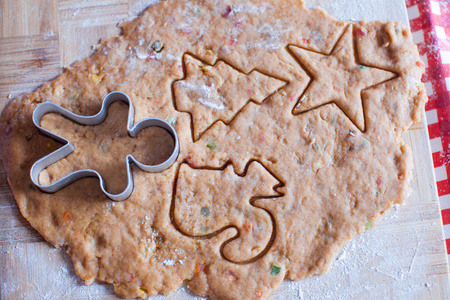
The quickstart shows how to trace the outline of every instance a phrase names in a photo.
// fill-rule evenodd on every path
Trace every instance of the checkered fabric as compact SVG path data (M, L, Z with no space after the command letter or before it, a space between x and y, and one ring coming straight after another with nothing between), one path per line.
M450 0L406 0L407 10L414 42L417 44L422 60L427 68L422 80L425 85L429 101L426 105L426 119L434 165L434 169L439 198L448 254L450 254L450 159Z

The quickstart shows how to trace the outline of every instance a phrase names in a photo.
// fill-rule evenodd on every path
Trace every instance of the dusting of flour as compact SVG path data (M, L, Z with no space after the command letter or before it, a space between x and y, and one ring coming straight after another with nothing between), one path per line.
M114 294L112 286L104 284L94 284L89 286L85 286L80 278L76 275L69 257L62 249L56 249L44 242L22 245L21 244L1 246L1 255L9 260L14 261L14 268L5 268L2 270L1 295L1 299L44 299L48 300L67 299L97 299Z
M286 281L271 295L270 299L299 299L386 298L386 290L390 290L390 298L399 299L406 298L425 289L440 289L433 280L435 271L432 267L434 244L430 244L427 238L428 229L438 225L428 220L419 218L411 223L410 219L421 215L417 211L413 213L401 206L396 206L387 217L374 228L357 237L343 248L327 274L313 277L297 282ZM1 274L1 299L120 299L113 294L112 286L95 283L87 287L75 274L72 263L63 249L55 249L44 242L36 242L23 245L12 235L8 235L8 240L0 244L1 257L4 262L3 266L14 265L14 269L5 267ZM306 0L306 5L311 8L320 5L338 18L351 20L368 19L386 19L405 22L396 5L402 1L378 0L359 0L352 2L353 7L348 9L348 1ZM277 34L284 34L282 24L271 26L261 27L262 32L266 31L268 40L263 46L280 47L276 38ZM158 299L203 299L190 294L186 289L182 288L168 297L160 296L154 298ZM139 0L134 2L132 9L135 13L141 12L146 6L160 1L150 0ZM235 11L244 11L258 13L257 9L267 9L262 6L260 8L248 7L237 7ZM392 226L399 226L404 223L413 226L399 230L392 230ZM168 54L167 59L180 60ZM390 9L382 9L385 5L390 5ZM169 265L176 261L167 261ZM412 195L416 200L419 195Z
M407 222L411 212L396 204L387 217L375 227L358 236L342 249L328 273L295 282L285 280L268 299L324 299L385 298L389 290L391 298L400 299L418 294L424 290L439 289L438 278L431 274L436 272L430 261L435 246L427 241L428 230L422 229L438 226L429 220L415 220L417 225L405 230L392 230L392 226L398 226L397 222ZM2 275L1 287L3 299L71 299L75 298L88 299L118 299L110 285L95 283L87 287L75 274L72 263L63 249L56 249L43 242L22 245L16 242L0 246L2 256L8 261L14 261L14 269L5 268ZM202 299L191 294L184 287L167 297L159 296L155 298L176 300L181 299ZM172 260L168 260L163 263L169 266L181 262Z
M398 230L393 231L391 226L397 226L397 220L406 221L410 212L406 211L403 206L397 204L391 211L388 216L373 228L355 238L341 250L328 273L319 276L315 276L296 282L284 281L269 299L385 299L388 295L392 299L408 299L413 295L419 295L421 291L428 289L440 289L433 280L433 275L429 276L425 275L433 272L430 263L423 258L430 255L433 250L427 242L427 230L408 229L403 231ZM435 226L428 220L417 220L418 225Z

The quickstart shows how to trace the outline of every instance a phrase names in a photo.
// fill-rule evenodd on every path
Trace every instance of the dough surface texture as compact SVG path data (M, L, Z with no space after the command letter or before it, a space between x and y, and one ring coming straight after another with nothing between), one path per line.
M421 79L423 67L409 31L397 23L337 21L320 10L307 10L298 0L167 0L151 6L136 19L122 24L124 34L104 41L91 57L73 63L57 78L34 91L11 101L2 114L0 126L1 154L13 193L22 214L47 241L56 247L66 247L77 273L88 285L96 280L113 284L116 293L129 298L172 293L187 280L187 287L196 294L214 299L266 299L284 278L298 280L327 271L341 247L358 234L370 228L397 203L401 203L408 197L413 155L400 137L420 116L426 101L426 94ZM103 195L95 178L82 179L53 194L43 193L31 183L29 172L34 161L57 149L61 145L39 133L31 118L34 109L40 102L51 101L77 114L92 115L99 111L104 97L114 90L128 94L135 108L135 122L151 117L164 119L173 124L179 137L180 153L177 162L162 173L148 173L133 167L134 191L126 201L114 202ZM40 181L48 183L76 170L93 167L102 174L110 192L121 191L126 183L124 156L130 153L148 163L164 162L174 143L162 129L145 129L135 139L126 135L126 108L118 103L111 106L106 123L96 126L80 126L56 114L46 115L41 122L45 128L63 136L75 145L75 152L42 171Z

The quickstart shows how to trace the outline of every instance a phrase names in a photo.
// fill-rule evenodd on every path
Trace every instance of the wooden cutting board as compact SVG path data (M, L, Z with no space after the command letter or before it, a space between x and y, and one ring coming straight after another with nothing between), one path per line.
M413 125L409 132L404 134L404 140L412 147L415 163L412 193L404 205L398 206L376 227L359 236L343 249L328 273L298 282L285 282L272 295L272 299L348 299L358 298L433 299L445 299L450 297L450 287L446 252L443 237L443 231L425 123L421 122ZM23 93L31 91L60 74L63 67L92 53L92 45L96 45L101 37L106 38L119 33L116 23L134 17L155 0L41 0L0 0L0 112L8 101ZM0 223L1 299L66 299L81 298L112 299L116 298L110 285L96 284L86 287L75 274L71 263L65 253L48 245L20 214L7 182L3 166L0 162ZM337 18L352 20L391 20L408 24L403 0L359 0L347 1L311 0L306 2L307 7L320 6ZM195 298L183 288L167 299Z

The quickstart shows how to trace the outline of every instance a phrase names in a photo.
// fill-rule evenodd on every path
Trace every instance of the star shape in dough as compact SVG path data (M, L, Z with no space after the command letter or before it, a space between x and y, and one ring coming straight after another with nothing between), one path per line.
M297 103L293 110L293 114L299 114L329 103L335 103L344 113L361 131L365 131L365 122L363 105L361 93L364 90L391 79L398 76L391 72L363 65L357 63L357 54L355 51L352 26L350 24L346 29L340 39L336 44L330 55L325 55L307 50L294 46L289 46L289 48L311 78L309 85Z

